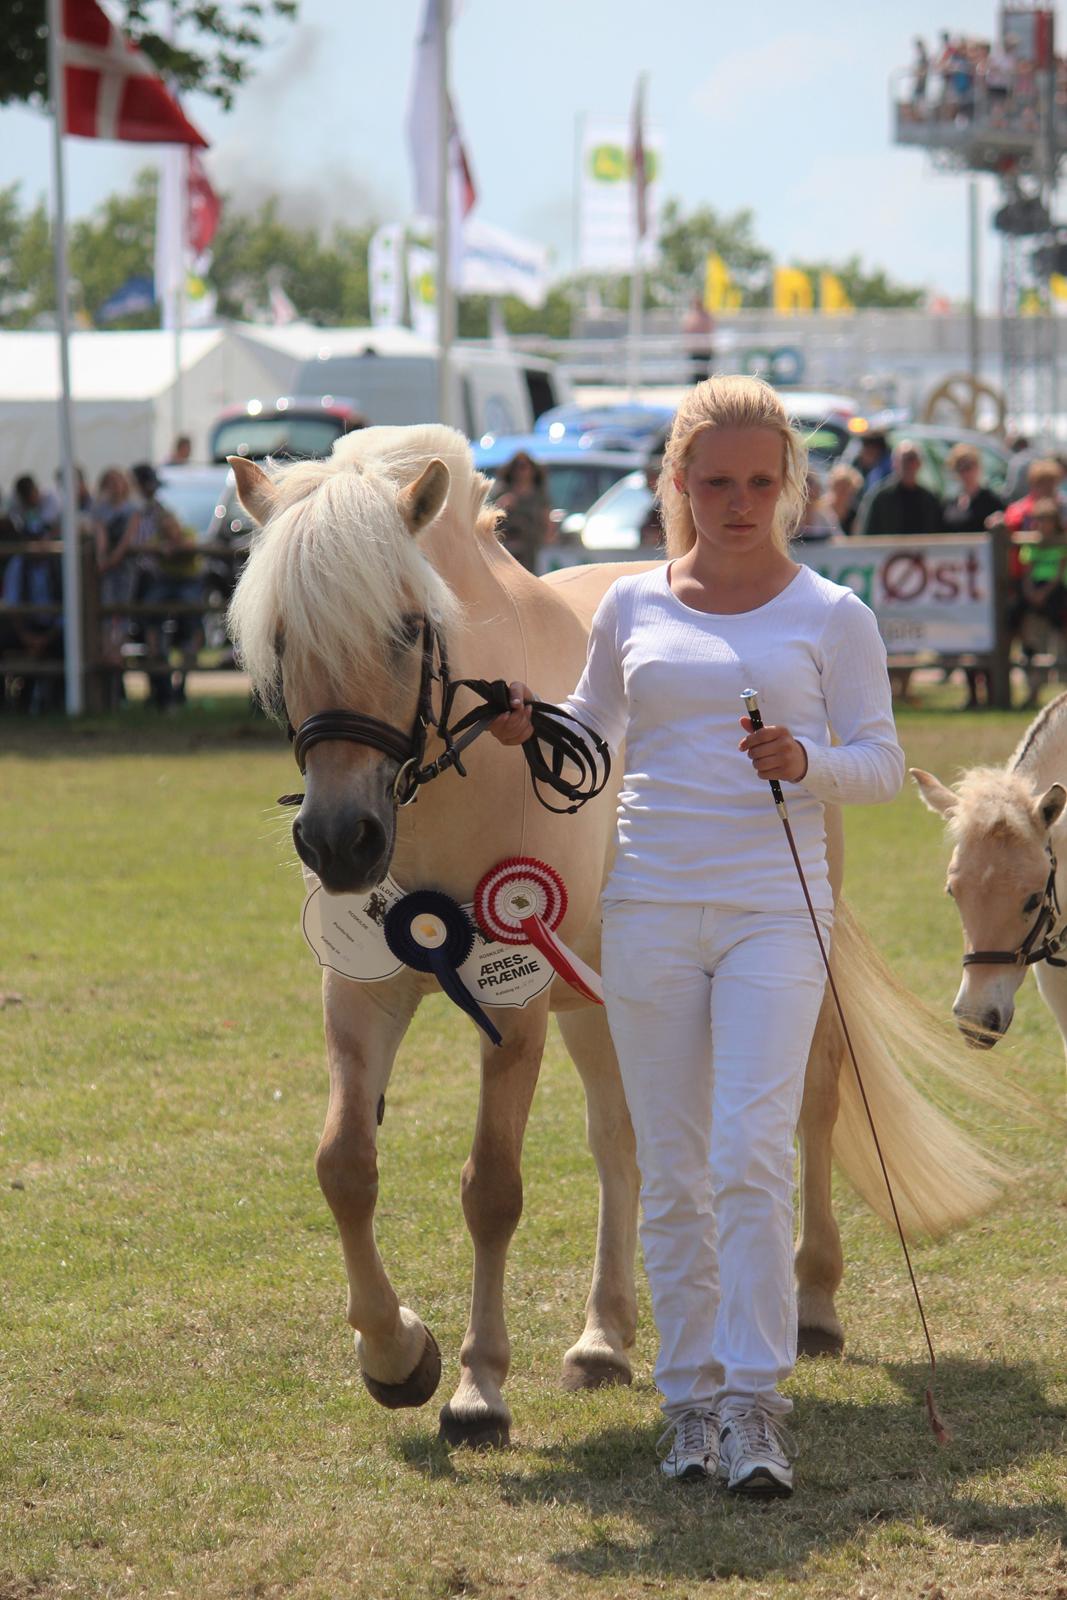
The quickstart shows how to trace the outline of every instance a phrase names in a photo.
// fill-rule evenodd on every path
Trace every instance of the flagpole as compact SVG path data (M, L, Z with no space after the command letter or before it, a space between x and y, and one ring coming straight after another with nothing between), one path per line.
M437 181L437 299L439 359L438 366L438 421L447 425L452 423L451 368L450 357L453 327L453 289L450 271L451 240L450 235L450 116L448 54L451 0L438 0L438 57L437 109L438 115L437 144L438 166Z
M60 0L48 0L47 15L49 76L53 118L54 259L61 389L58 414L61 470L63 608L65 707L68 716L80 715L84 709L84 693L80 555L75 504L75 481L69 347L69 313L65 186L62 147L62 132L65 120L65 102L60 50Z
M633 153L634 171L632 186L633 238L633 257L630 281L628 358L628 384L630 401L638 399L641 367L641 343L643 328L644 266L644 188L646 177L643 167L644 157L644 100L647 75L642 73L638 80L635 98ZM638 143L641 147L642 171L637 171L636 158Z

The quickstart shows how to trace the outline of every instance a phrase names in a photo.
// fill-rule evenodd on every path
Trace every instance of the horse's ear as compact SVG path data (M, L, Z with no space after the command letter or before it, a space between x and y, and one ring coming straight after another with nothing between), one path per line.
M1035 819L1044 830L1049 830L1062 814L1067 803L1067 789L1059 783L1054 783L1036 803L1035 810Z
M447 497L450 481L449 468L439 458L430 461L418 479L398 494L398 505L401 516L412 534L417 534L436 517L443 507Z
M931 810L945 817L951 816L958 804L958 797L951 789L946 787L933 775L921 769L911 768L909 774L917 786L923 803Z
M276 493L271 479L256 463L244 456L228 456L227 461L234 473L240 502L258 524L265 525L274 513L276 505Z

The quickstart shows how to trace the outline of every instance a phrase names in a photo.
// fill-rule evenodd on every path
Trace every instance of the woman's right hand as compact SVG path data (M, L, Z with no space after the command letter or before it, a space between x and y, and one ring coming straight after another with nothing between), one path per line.
M520 681L509 684L509 701L511 708L509 712L501 715L488 724L488 729L501 744L509 746L523 743L533 734L531 707L534 697L529 687Z

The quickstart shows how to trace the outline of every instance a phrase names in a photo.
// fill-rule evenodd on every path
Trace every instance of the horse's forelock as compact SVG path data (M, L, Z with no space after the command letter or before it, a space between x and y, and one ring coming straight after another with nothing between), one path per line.
M1037 832L1033 814L1033 790L1023 778L1002 769L979 767L966 772L955 787L958 803L947 819L950 834L957 841L987 838L991 841L1024 843L1034 840Z

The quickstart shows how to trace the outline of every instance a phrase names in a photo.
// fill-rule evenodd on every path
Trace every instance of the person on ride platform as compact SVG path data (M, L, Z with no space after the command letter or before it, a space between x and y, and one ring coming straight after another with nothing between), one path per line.
M823 805L890 800L902 784L904 764L894 728L885 652L874 617L852 590L829 582L788 552L805 500L806 450L776 392L758 379L735 376L706 379L683 400L668 440L659 487L669 560L614 582L593 621L585 672L565 707L625 756L618 810L618 850L604 894L603 981L607 1011L634 1126L642 1181L642 1241L660 1344L656 1368L670 1444L661 1469L672 1478L720 1478L735 1494L788 1496L793 1488L792 1447L783 1423L792 1403L780 1390L795 1364L797 1328L792 1258L794 1141L809 1050L824 991L825 971L800 884L767 784L773 778L789 786L789 815L823 937L832 922ZM502 744L519 744L531 735L530 688L511 684L511 710L491 725ZM742 689L759 689L766 725L757 731L740 712Z

